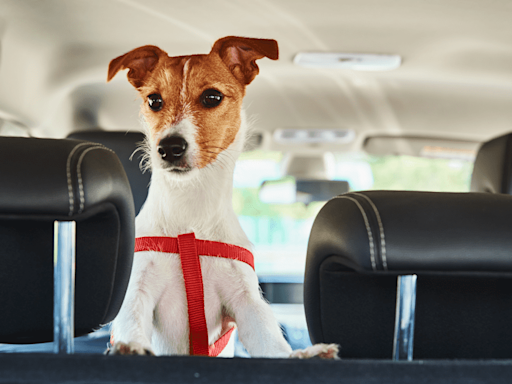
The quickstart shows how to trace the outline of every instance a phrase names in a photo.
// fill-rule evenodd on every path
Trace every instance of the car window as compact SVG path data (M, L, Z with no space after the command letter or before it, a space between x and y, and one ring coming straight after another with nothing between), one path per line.
M276 180L282 177L281 168L285 154L277 151L254 151L243 153L236 166L234 180L233 205L244 230L254 245L256 253L256 271L262 279L271 277L285 281L302 281L304 271L308 238L315 217L325 202L274 204L265 203L259 196L260 187L266 180ZM451 192L468 192L474 157L470 156L419 157L415 156L377 156L360 153L350 154L333 154L334 168L334 179L349 181L350 191L367 190L405 190Z

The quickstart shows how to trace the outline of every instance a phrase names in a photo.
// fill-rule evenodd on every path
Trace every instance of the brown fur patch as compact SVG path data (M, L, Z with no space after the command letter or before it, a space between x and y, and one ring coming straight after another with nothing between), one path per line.
M111 80L120 69L129 69L128 78L131 83L139 92L144 101L141 110L150 128L150 139L156 145L160 144L154 139L159 138L159 133L177 124L184 119L191 121L197 128L195 140L199 149L195 166L202 168L215 161L218 155L232 144L240 128L242 102L245 92L245 86L251 82L258 73L257 59L268 57L274 60L278 59L278 48L276 40L256 39L229 36L216 41L209 55L201 55L170 57L163 51L157 47L149 45L137 48L111 61L107 81ZM222 101L218 106L211 108L204 107L201 102L201 94L208 89L219 90L224 96ZM152 111L149 107L147 96L155 93L160 94L163 100L163 108L159 111Z
M219 153L226 149L234 140L241 124L241 108L245 89L231 73L218 56L214 55L197 55L181 57L168 57L161 61L148 78L143 86L138 89L144 101L142 111L149 126L152 139L160 132L178 123L184 119L189 119L197 127L196 142L200 150L196 164L200 169L216 160ZM200 99L202 93L208 89L216 89L225 96L219 106L212 108L207 108L202 105ZM159 93L162 97L164 104L162 110L155 112L150 109L146 98L153 93ZM185 62L187 70L184 72Z

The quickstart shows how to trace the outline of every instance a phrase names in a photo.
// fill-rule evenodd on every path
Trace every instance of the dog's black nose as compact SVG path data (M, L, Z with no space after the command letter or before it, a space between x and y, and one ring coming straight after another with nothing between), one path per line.
M188 146L188 144L186 140L180 136L171 136L165 138L161 140L158 146L158 152L163 160L170 162L180 160L185 153Z

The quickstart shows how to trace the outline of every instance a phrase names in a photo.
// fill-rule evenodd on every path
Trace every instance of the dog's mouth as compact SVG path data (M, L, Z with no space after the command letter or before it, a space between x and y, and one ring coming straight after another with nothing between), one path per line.
M172 173L179 174L184 174L189 172L193 169L190 167L171 167L167 169L169 170L168 171Z
M193 167L185 161L181 161L173 164L170 164L166 162L162 162L162 169L166 171L167 172L174 174L185 174L193 170Z

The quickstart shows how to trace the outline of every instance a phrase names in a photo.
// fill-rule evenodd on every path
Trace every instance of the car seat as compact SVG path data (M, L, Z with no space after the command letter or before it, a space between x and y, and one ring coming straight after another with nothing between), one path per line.
M512 196L499 194L475 193L448 193L372 191L345 194L332 199L321 209L313 224L308 245L304 289L304 303L309 332L313 342L339 343L341 358L393 358L397 341L396 314L403 302L397 299L397 276L417 276L416 301L412 294L410 303L415 304L414 326L409 343L414 345L413 355L416 359L439 358L512 358L512 328L509 323L512 313Z
M81 131L70 134L67 138L99 143L113 150L118 156L123 166L128 177L133 196L135 208L135 215L137 215L146 199L150 182L151 174L149 170L146 172L141 171L140 163L144 153L141 151L136 152L137 148L142 144L145 138L144 134L140 132L108 131L96 130L88 130L86 131Z
M2 265L0 269L0 306L2 313L0 320L0 343L35 343L52 341L54 334L54 260L60 259L59 250L53 249L58 236L54 234L55 223L76 223L76 274L74 335L79 336L90 332L111 321L117 314L123 301L131 270L134 245L134 211L132 195L126 175L118 158L112 151L101 145L84 141L5 137L0 137L0 237ZM69 289L64 295L73 293Z
M512 132L490 140L482 144L477 154L474 165L471 181L470 191L474 192L478 192L499 193L512 194Z

